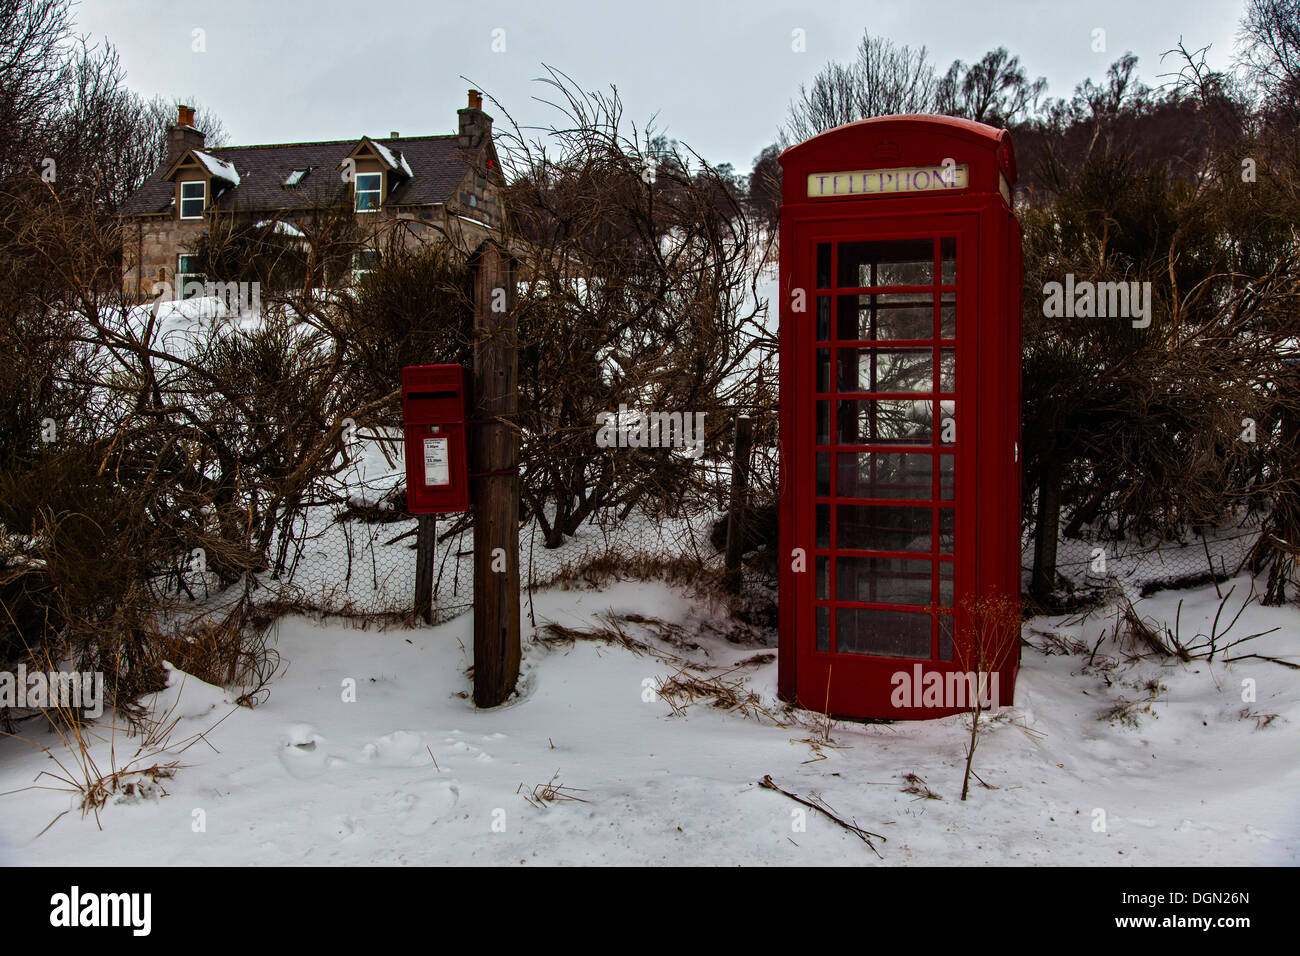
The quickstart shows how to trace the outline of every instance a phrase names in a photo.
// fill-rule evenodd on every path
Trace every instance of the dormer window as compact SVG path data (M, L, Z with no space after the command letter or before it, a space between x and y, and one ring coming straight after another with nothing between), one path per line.
M206 208L207 190L207 184L205 180L182 182L180 186L181 195L180 208L180 218L189 220L202 219Z
M382 196L382 173L358 173L355 177L355 212L375 212L379 210Z

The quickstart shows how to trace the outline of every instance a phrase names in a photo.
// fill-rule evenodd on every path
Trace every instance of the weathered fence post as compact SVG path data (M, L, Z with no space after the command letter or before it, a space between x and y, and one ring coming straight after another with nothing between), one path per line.
M1039 601L1048 600L1055 588L1063 470L1055 460L1049 459L1045 472L1039 484L1035 533L1034 559L1030 592Z
M475 275L473 408L470 447L471 489L474 514L474 703L481 708L503 703L515 689L520 663L520 627L518 524L519 500L517 409L517 332L514 311L514 263L497 243L487 239L474 254Z
M419 514L417 518L417 549L414 612L422 618L426 624L431 624L433 619L433 606L432 599L435 558L436 530L436 514Z
M742 581L741 560L744 550L745 516L748 506L747 498L752 440L752 422L749 416L741 414L737 419L735 429L734 452L731 481L730 502L725 548L724 571L724 588L731 593L739 593Z

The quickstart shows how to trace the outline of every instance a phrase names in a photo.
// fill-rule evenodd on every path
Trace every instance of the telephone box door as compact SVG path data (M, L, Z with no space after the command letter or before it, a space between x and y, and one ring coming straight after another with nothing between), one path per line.
M803 703L829 712L901 718L937 716L905 705L881 709L895 691L896 675L919 660L938 670L954 669L954 606L976 587L976 462L974 448L978 340L979 214L961 213L804 221L796 225L794 286L808 291L807 317L795 323L795 444L790 475L795 498L794 545L810 558L808 573L798 575L798 642L797 693Z

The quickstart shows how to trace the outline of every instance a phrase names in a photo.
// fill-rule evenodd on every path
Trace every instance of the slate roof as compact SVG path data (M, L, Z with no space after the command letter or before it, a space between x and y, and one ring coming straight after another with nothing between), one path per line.
M222 210L276 211L310 207L344 186L338 167L358 143L359 139L337 141L204 149L206 153L235 166L241 183L220 193L211 208ZM388 204L426 205L449 201L469 167L470 154L458 147L457 134L374 140L392 152L399 152L414 174L398 184L384 201ZM120 213L125 216L168 212L172 206L175 186L163 177L170 165L164 162L124 204ZM310 169L295 188L283 185L294 169Z

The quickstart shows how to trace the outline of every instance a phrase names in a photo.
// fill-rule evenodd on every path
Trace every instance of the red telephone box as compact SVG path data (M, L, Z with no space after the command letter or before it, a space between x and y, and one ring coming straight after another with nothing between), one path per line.
M469 496L465 410L469 393L468 372L458 365L404 366L401 379L408 511L415 514L462 512L469 508Z
M783 486L780 508L779 692L801 706L845 717L915 719L938 717L969 709L974 599L1000 594L1018 610L1020 563L1019 417L1021 252L1019 227L1010 205L1017 170L1009 132L957 118L900 116L859 121L823 133L782 153L783 195L780 224L780 422ZM1011 704L1019 661L1018 623L1000 653L988 646L978 691L998 705Z

